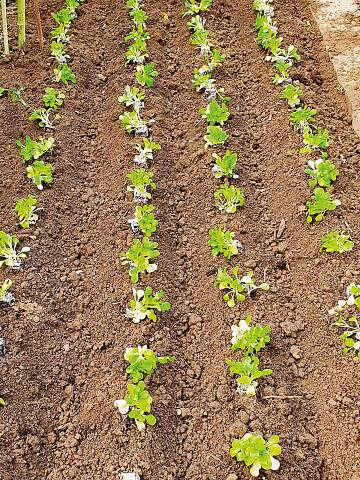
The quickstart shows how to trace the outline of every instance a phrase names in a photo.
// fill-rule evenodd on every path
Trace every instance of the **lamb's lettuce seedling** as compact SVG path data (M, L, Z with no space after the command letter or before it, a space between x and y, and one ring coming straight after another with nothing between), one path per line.
M155 68L154 63L149 63L147 64L137 65L136 70L135 76L138 83L142 86L152 87L154 84L154 79L159 75L157 70Z
M251 355L245 356L239 361L227 360L226 363L229 367L230 373L233 375L237 375L236 382L238 383L238 387L237 391L241 394L248 396L255 396L258 385L258 379L272 374L272 370L270 369L259 370L258 366L260 362L258 357Z
M301 103L302 91L299 86L295 83L291 84L286 85L282 92L281 97L282 99L286 100L289 106L289 107L293 108L297 106Z
M65 63L65 64L59 66L54 69L54 80L56 83L60 83L60 82L66 85L69 83L77 84L77 80L75 75L71 68Z
M122 252L120 255L123 265L129 264L129 273L132 283L137 283L139 279L139 275L144 272L151 273L157 269L157 265L150 262L161 254L158 250L158 243L150 241L147 237L143 237L141 240L137 239L133 239L132 245L127 252Z
M59 90L50 87L46 87L48 88L45 88L45 93L42 99L45 106L47 108L55 110L62 106L65 95Z
M275 457L281 454L281 447L279 444L279 436L271 436L267 442L260 434L247 433L240 439L233 439L230 451L230 456L234 458L239 462L244 462L245 466L250 467L250 474L254 477L258 477L261 469L267 471L271 470L276 471L280 468L280 462Z
M212 155L215 161L215 164L212 169L212 172L217 179L218 179L224 176L228 178L233 178L237 180L238 176L235 171L237 164L238 157L236 153L232 153L230 150L226 150L225 156L221 156L215 153Z
M126 368L126 372L130 377L131 381L135 384L144 379L145 375L149 376L156 370L157 364L164 365L175 361L175 356L157 356L154 352L146 346L128 347L124 354L124 358L130 365Z
M140 168L126 175L129 180L130 180L131 184L127 188L128 193L133 191L134 201L138 202L142 202L146 203L146 201L152 198L152 194L146 190L149 188L156 189L156 185L153 181L153 173L142 168Z
M316 223L322 220L327 211L332 211L342 204L340 201L336 199L332 200L330 193L320 187L317 188L316 187L312 196L312 201L308 201L306 205L307 209L307 223L311 223L315 219Z
M134 159L135 165L142 166L147 166L148 160L153 160L153 156L154 152L161 150L161 145L157 143L152 141L152 139L143 138L143 144L135 144L134 147L138 152Z
M145 429L146 424L153 426L156 424L156 417L150 414L153 399L147 390L144 382L142 380L137 384L128 384L127 388L128 392L124 399L114 401L114 405L122 415L134 420L139 432Z
M317 126L316 133L313 133L310 127L305 127L303 134L303 141L306 147L301 148L300 151L301 154L310 153L313 151L317 151L322 149L326 149L329 145L329 133L327 129L323 129Z
M137 64L143 64L148 56L147 46L145 40L137 38L131 45L130 45L124 55L126 62L126 64L132 63Z
M147 318L154 322L157 320L156 312L166 312L171 308L171 304L163 300L164 296L163 289L153 294L153 291L151 287L146 287L145 290L139 289L140 290L133 289L133 295L134 299L130 301L130 308L126 310L126 317L131 319L134 323L138 323Z
M54 129L53 121L51 118L51 113L52 113L51 109L48 110L44 108L36 108L28 118L29 121L37 121L40 127L46 129Z
M209 125L207 128L207 133L204 137L205 143L206 141L205 148L207 148L210 146L215 146L222 145L226 142L228 138L228 134L222 129L222 127L213 125Z
M66 46L63 42L53 40L50 47L51 49L51 58L53 58L61 65L66 64L70 57L66 50Z
M0 288L0 304L3 304L10 305L14 303L15 299L14 295L9 291L13 284L13 283L10 279L6 279Z
M186 0L185 2L185 6L186 10L182 15L183 17L196 15L197 14L201 12L207 11L212 4L212 0L200 0L199 2L196 0Z
M326 152L322 152L321 158L315 160L308 160L308 166L305 170L305 173L309 175L311 178L308 183L311 188L318 186L326 188L330 187L332 182L334 182L339 174L339 171L336 167L331 161L327 159L328 156Z
M351 240L350 236L336 230L326 233L322 238L322 244L319 251L325 251L331 253L343 253L347 252L352 251L355 243Z
M19 269L21 266L21 260L26 258L26 253L30 252L30 247L23 247L18 253L16 250L19 241L15 235L11 235L4 232L5 231L0 231L0 267L4 266L2 265L8 266L14 269Z
M41 137L37 140L33 140L28 136L26 136L24 145L20 140L16 140L16 144L19 148L20 155L23 159L23 163L30 161L39 159L43 155L46 153L51 153L55 147L55 141L53 137L50 137L46 139Z
M360 324L355 314L346 320L341 315L333 324L333 325L346 330L341 336L344 344L343 352L346 353L353 351L360 359Z
M236 212L237 208L244 205L245 201L244 193L242 189L233 185L229 186L226 182L214 192L215 204L217 208L221 211L232 214Z
M271 328L267 325L263 327L258 325L251 325L252 320L252 316L248 315L244 320L240 320L238 325L232 325L231 329L232 333L232 337L231 342L233 351L242 350L245 355L250 355L261 350L261 349L265 348L266 344L270 342L270 336Z
M215 283L220 290L228 290L223 296L224 300L231 309L235 306L236 301L241 302L245 301L246 297L245 294L250 296L253 291L258 290L268 291L270 287L268 283L264 282L257 286L253 279L253 272L249 272L241 277L239 277L239 267L235 266L231 271L232 275L229 274L226 269L220 268L219 267Z
M118 97L118 102L125 105L127 107L133 107L134 111L138 113L144 106L145 92L136 87L131 88L129 85L125 85L125 90L123 95Z
M224 230L220 227L209 229L209 233L210 239L208 243L211 247L211 252L213 256L217 256L218 254L222 254L225 258L229 259L233 256L239 253L242 247L240 242L234 239L235 233L230 231Z
M53 177L52 173L53 171L53 167L51 163L46 163L42 161L36 160L33 164L27 167L27 176L36 186L39 190L43 190L44 184L51 184L53 181Z
M225 122L229 119L230 113L227 106L224 102L220 105L214 98L207 106L206 108L200 108L199 112L202 118L206 120L209 125L219 125L223 126Z
M317 113L317 111L308 107L304 106L299 106L290 116L290 123L292 124L294 129L302 133L310 127L311 128L313 127L314 119Z
M341 312L349 307L355 306L358 309L360 309L360 285L356 285L355 283L351 283L346 289L347 300L339 300L336 306L329 311L330 315L340 314Z
M134 233L137 234L141 233L149 238L156 230L158 225L158 221L154 215L154 211L155 207L152 205L137 206L135 212L135 217L128 221Z
M37 199L33 195L29 194L27 198L20 198L16 203L14 210L18 216L19 220L19 225L23 228L28 228L32 225L36 223L38 219L37 211L40 210L36 207L37 203Z

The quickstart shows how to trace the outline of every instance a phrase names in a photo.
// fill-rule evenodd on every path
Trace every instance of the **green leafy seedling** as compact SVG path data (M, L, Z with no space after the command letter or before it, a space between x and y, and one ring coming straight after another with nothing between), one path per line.
M136 384L128 384L127 388L128 392L124 399L115 400L114 405L122 415L134 420L139 432L145 429L146 424L153 426L156 424L156 417L150 413L153 399L147 390L144 382L142 381Z
M360 324L355 314L346 320L341 316L333 324L333 325L346 330L341 336L341 338L344 344L343 352L346 353L353 352L360 359Z
M130 301L130 308L126 310L126 317L131 319L135 323L139 323L143 320L148 319L156 323L157 318L156 311L161 313L170 310L171 304L163 300L164 296L163 289L153 294L153 291L151 287L146 287L145 290L139 289L140 290L133 289L133 297L135 298Z
M48 88L45 88L45 93L42 99L45 106L47 108L55 110L62 106L63 104L63 100L65 99L65 95L59 90L50 87L46 87Z
M271 470L276 471L280 468L280 462L275 457L281 455L281 447L279 444L279 436L271 436L267 442L260 434L247 433L240 439L233 439L230 451L230 456L234 458L239 462L243 462L247 467L251 467L250 472L251 476L258 477L261 469L267 471Z
M209 125L219 125L223 126L225 122L229 119L230 113L225 103L220 104L213 98L206 108L201 108L199 111L202 118L206 120Z
M303 154L309 153L323 149L326 149L329 145L329 133L327 129L322 129L319 127L317 127L316 133L313 133L309 127L305 127L303 134L303 141L306 146L300 149L300 153Z
M16 251L19 241L15 235L8 234L3 231L0 231L0 267L4 266L8 266L14 269L19 269L21 266L21 261L26 258L26 254L30 251L30 247L24 247L18 252Z
M307 129L313 125L314 118L318 112L316 110L305 106L300 106L291 114L290 118L290 122L295 130L299 131L303 133Z
M67 53L65 44L59 41L53 40L50 47L51 51L51 58L55 59L60 65L62 65L66 64L69 59L71 58L69 54Z
M25 87L21 86L19 87L12 87L8 88L7 92L10 99L13 103L17 103L24 107L26 107L26 103L24 99L23 98L22 94L25 89Z
M252 316L248 315L244 320L240 320L238 325L232 325L231 329L232 333L232 337L231 342L233 351L242 350L246 356L265 348L266 344L270 342L270 336L271 328L267 325L263 327L258 325L251 325L252 320Z
M36 204L37 206L37 199L33 195L29 194L27 198L20 198L16 203L14 210L18 216L19 220L19 225L23 228L28 228L32 225L36 223L38 219L37 209Z
M45 184L50 185L53 181L53 167L51 163L46 163L42 161L37 160L31 165L27 167L27 176L36 186L39 190L43 190Z
M216 125L209 125L207 128L207 132L205 136L204 137L205 143L206 141L205 148L207 148L213 146L223 145L227 140L228 139L228 135L220 126Z
M238 176L235 172L237 164L238 157L236 153L232 153L230 150L226 150L225 156L221 156L215 153L212 155L215 161L215 164L212 169L212 172L217 179L218 179L224 176L228 178L233 178L237 180Z
M238 384L238 392L247 396L255 396L258 385L258 379L272 374L272 369L259 370L258 366L260 362L258 357L251 355L243 357L240 361L227 360L226 363L229 367L230 373L233 375L237 375L236 381Z
M130 365L126 368L126 372L130 377L131 381L135 384L144 379L144 375L149 376L156 370L158 364L163 365L176 361L174 356L157 356L154 352L146 346L128 347L124 354L124 358Z
M48 110L44 108L38 108L33 111L32 114L28 117L29 121L37 121L40 127L43 128L52 129L54 128L53 121L51 118L51 110Z
M288 105L292 108L298 106L301 102L301 100L302 92L300 88L297 84L289 84L285 86L282 92L281 98L287 101Z
M126 175L129 180L130 180L131 184L127 187L127 191L132 192L134 197L134 201L139 202L145 202L153 197L152 196L151 193L147 191L148 187L154 190L156 189L156 185L153 181L153 173L146 170L142 168L140 168Z
M59 43L66 43L70 42L71 36L70 34L69 36L69 26L67 25L61 24L56 27L56 28L52 29L50 33L51 39Z
M196 15L201 12L207 11L212 4L212 0L200 0L199 2L195 0L186 0L185 2L185 6L186 10L182 15L183 17Z
M16 140L16 144L19 148L19 153L22 158L24 163L34 160L36 160L46 153L51 153L55 147L55 141L53 137L50 137L46 139L42 138L42 137L37 140L33 140L28 136L26 136L24 145L20 140Z
M151 273L157 269L157 265L150 262L161 254L158 252L158 243L150 241L147 237L143 237L141 241L138 239L133 239L132 245L128 251L120 253L120 257L124 265L129 264L129 273L132 283L137 283L139 279L139 275L144 272Z
M256 285L253 279L253 272L249 272L241 277L239 277L239 267L235 266L231 271L232 275L229 274L226 269L220 268L219 267L215 283L220 290L227 290L223 297L224 300L230 308L233 308L237 302L242 302L246 300L246 295L250 296L254 290L259 290L268 291L270 287L266 282Z
M211 247L211 252L213 256L217 256L218 254L222 254L225 258L229 259L233 256L238 254L242 247L239 241L234 240L234 233L230 231L223 230L220 226L216 228L211 228L209 231L209 236L210 238L208 243Z
M71 68L66 64L64 64L54 69L54 81L57 83L64 83L62 84L67 85L70 83L76 84L77 80L75 75Z
M321 158L314 161L309 159L308 163L308 167L305 169L305 173L309 175L311 178L308 183L311 188L318 186L326 188L329 188L336 179L339 174L339 171L336 167L331 161L327 159L327 153L323 152Z
M139 65L137 66L135 75L136 79L141 86L153 87L154 83L154 79L159 75L156 69L155 68L154 63L147 63L149 64Z
M156 230L158 225L158 221L155 217L154 212L154 205L145 205L136 207L135 218L128 220L134 233L136 234L140 232L149 238Z
M148 131L148 127L142 119L137 111L133 111L129 112L125 112L118 117L121 122L122 126L126 132L130 134L134 133L137 135L147 135Z
M315 189L312 197L312 201L308 201L306 205L307 209L307 223L311 223L314 218L316 222L321 221L326 213L326 212L335 210L341 203L338 199L332 200L329 192L320 187L316 188Z
M125 105L127 107L132 107L135 112L139 113L142 108L144 107L145 92L136 87L131 88L129 85L125 85L125 90L123 95L118 97L118 102Z
M146 41L142 38L137 38L128 48L124 55L127 64L131 63L138 64L143 64L148 56L147 49Z
M215 191L214 195L216 208L217 207L220 211L232 214L236 212L237 208L243 206L245 202L245 198L244 193L242 189L233 185L229 185L225 183Z
M155 142L153 142L151 138L149 139L144 137L142 140L143 144L135 144L134 147L138 153L133 160L136 165L147 165L148 160L153 160L153 153L161 150L161 145Z
M326 233L322 238L322 244L319 251L324 251L330 253L343 253L347 252L352 251L355 243L351 240L350 236L336 230Z
M14 283L9 279L6 279L0 287L0 303L8 305L10 305L14 303L15 299L14 295L9 291Z

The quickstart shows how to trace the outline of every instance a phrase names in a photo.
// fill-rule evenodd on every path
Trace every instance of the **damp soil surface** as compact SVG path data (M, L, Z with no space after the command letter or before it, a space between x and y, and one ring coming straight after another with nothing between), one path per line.
M304 205L310 194L304 173L304 159L298 153L302 138L289 127L289 111L271 81L272 69L255 43L254 18L250 1L216 0L206 18L214 42L227 57L216 77L230 99L229 148L239 153L239 184L246 193L246 206L228 219L213 207L213 192L218 184L211 174L211 154L204 149L204 123L199 122L198 110L206 101L192 89L192 70L203 62L189 42L186 21L180 17L182 5L174 0L147 1L150 54L160 74L146 100L145 118L154 120L153 137L163 145L151 166L158 186L153 198L160 225L155 238L162 253L150 281L155 289L163 288L174 307L154 324L133 325L123 315L132 293L128 274L118 255L129 247L132 237L127 221L133 214L132 198L126 192L126 174L133 168L131 142L117 121L121 108L115 99L132 79L132 68L123 66L124 37L132 27L122 2L90 0L82 6L72 28L71 57L79 84L69 87L56 131L55 183L37 195L42 211L39 223L28 231L18 231L12 210L17 199L33 191L24 174L15 143L17 138L42 135L26 118L40 100L45 86L50 86L52 65L46 52L39 52L31 24L25 53L13 51L9 62L0 62L1 86L25 85L26 109L0 98L1 230L16 233L23 245L31 245L31 253L19 273L0 272L0 281L11 275L17 300L16 307L1 310L0 336L6 339L7 351L1 359L1 395L7 403L0 413L0 479L5 480L93 480L116 479L120 471L138 471L144 480L231 480L249 478L248 473L228 456L231 439L252 430L281 436L281 469L267 477L282 480L360 480L360 417L359 362L350 355L342 355L339 332L333 328L327 312L342 295L348 282L359 280L359 250L340 256L319 254L320 236L333 228L350 229L357 244L360 240L358 165L360 144L353 131L344 98L306 2L298 0L275 1L276 20L286 44L295 43L303 58L293 72L301 85L306 103L317 109L319 125L331 129L331 156L342 171L333 192L343 205L317 225L305 224ZM175 354L177 362L157 369L149 382L158 424L142 433L124 423L112 403L126 393L124 348L145 343L161 354ZM271 325L271 343L262 356L262 366L273 369L273 376L262 379L257 398L243 398L237 392L224 360L235 355L230 352L231 325L251 312L258 323ZM244 247L240 260L242 271L253 270L258 281L265 277L272 287L230 311L214 286L215 271L227 261L209 255L208 228L219 225L233 230ZM52 27L50 13L61 7L61 2L50 1L42 7L46 39Z

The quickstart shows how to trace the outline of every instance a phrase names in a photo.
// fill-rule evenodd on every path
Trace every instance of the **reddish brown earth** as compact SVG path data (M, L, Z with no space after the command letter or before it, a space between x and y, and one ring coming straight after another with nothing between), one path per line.
M210 153L203 150L204 124L199 123L198 108L205 103L191 85L192 71L202 61L188 41L186 21L180 18L183 3L172 0L147 1L150 54L161 74L146 101L146 116L156 118L152 135L163 145L152 166L158 186L154 198L160 225L156 235L161 253L158 271L150 277L154 288L164 288L174 307L154 325L133 325L123 317L131 289L126 268L120 265L118 254L132 242L127 220L134 209L126 190L126 174L132 167L132 145L116 121L121 109L115 100L132 77L132 68L123 66L124 36L132 27L121 2L88 0L72 27L71 55L79 85L70 87L55 136L58 146L54 159L56 180L52 187L37 195L44 210L38 225L29 232L16 232L32 250L23 270L10 276L15 282L16 308L1 309L1 336L7 340L7 353L1 360L1 392L7 403L0 413L0 479L5 480L116 479L120 470L138 470L144 480L225 480L230 473L244 480L249 475L228 456L231 438L249 431L261 431L264 435L279 434L283 448L280 471L267 476L281 480L360 480L359 362L350 355L343 356L338 331L333 329L327 313L350 281L359 281L359 250L339 257L319 253L320 236L332 228L351 228L356 244L360 238L358 169L360 144L351 127L346 105L306 3L301 0L275 2L276 16L285 44L296 43L303 57L295 71L308 104L318 109L319 124L331 129L331 156L342 170L333 192L343 205L317 226L306 225L302 208L310 194L303 171L305 159L297 153L302 139L288 125L289 112L270 80L272 70L254 41L254 17L250 1L215 0L206 20L215 42L228 57L216 77L231 99L230 148L238 152L240 160L238 184L245 189L247 203L241 212L226 220L211 204L216 182L210 174ZM51 67L46 52L39 53L31 31L26 53L13 53L9 63L0 63L0 86L26 85L27 110L0 99L1 203L1 230L16 231L12 209L17 199L32 191L19 160L15 139L42 134L26 120L50 81ZM159 353L177 355L176 364L159 368L149 383L159 424L141 434L134 429L127 430L111 403L125 394L123 348L140 343L150 345ZM272 325L272 342L262 357L263 365L273 369L273 375L262 381L258 398L239 397L224 362L230 355L230 325L248 313L253 313L258 322ZM245 269L253 267L258 280L265 274L272 287L270 293L262 293L230 312L213 285L215 270L227 262L210 256L207 229L222 224L235 232L246 248L240 260ZM42 12L47 38L51 28L50 13L62 5L51 0ZM170 24L164 25L162 12L168 13ZM0 281L9 275L3 270Z

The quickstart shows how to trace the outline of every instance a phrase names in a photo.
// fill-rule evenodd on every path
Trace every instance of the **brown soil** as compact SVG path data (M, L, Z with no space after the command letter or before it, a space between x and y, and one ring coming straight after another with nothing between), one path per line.
M227 220L211 206L216 182L210 174L210 154L203 150L204 124L199 123L197 110L204 102L192 89L192 71L202 61L188 41L186 21L180 18L183 3L172 0L146 1L151 55L161 74L146 101L146 116L156 118L152 134L163 146L152 166L158 186L154 199L160 224L156 237L161 251L158 271L150 277L154 288L164 288L174 307L155 324L135 326L123 317L132 290L126 269L120 265L118 254L132 242L127 220L134 209L126 190L126 174L132 167L133 148L116 121L121 109L115 100L133 73L123 65L124 37L131 25L121 2L92 0L84 4L72 30L72 64L78 78L78 86L70 88L56 134L58 149L54 159L56 182L37 197L44 212L30 239L26 233L17 232L33 248L23 270L14 275L17 308L1 310L1 336L7 340L8 351L1 361L1 392L8 405L0 412L1 432L0 479L5 480L116 479L119 470L137 470L145 480L225 480L230 472L247 479L249 475L228 456L231 438L248 430L280 435L283 448L280 471L268 476L282 480L360 480L359 361L342 354L339 332L332 328L327 314L350 280L358 280L358 251L338 257L318 253L320 236L331 228L351 227L356 242L360 237L358 206L360 187L357 181L359 142L351 128L345 102L305 1L299 0L276 2L276 17L285 43L295 42L303 57L295 72L304 90L307 103L318 109L320 125L331 128L331 154L342 170L333 192L343 205L318 226L306 225L301 207L310 195L303 170L305 160L297 153L302 139L288 125L288 110L270 80L271 68L255 43L251 2L216 0L206 19L215 41L228 58L216 77L231 99L230 148L240 153L240 184L248 197L245 209ZM140 435L135 429L127 430L111 403L125 393L123 348L140 343L151 345L159 353L177 355L176 364L159 368L150 381L158 425ZM262 357L264 366L274 369L273 376L263 380L259 399L238 397L224 361L229 357L230 325L250 311L259 322L272 325L272 343ZM227 262L211 257L207 242L207 229L226 222L246 247L240 261L245 268L254 268L257 280L262 278L265 270L272 292L261 294L230 312L213 286L215 270ZM1 173L1 229L13 232L16 220L12 210L16 200L30 191L14 142L19 137L42 134L25 119L29 112L0 99L2 168ZM0 64L0 85L26 84L26 101L35 107L49 81L50 68L46 52L39 53L31 33L26 54L14 53L10 62ZM42 13L45 20L62 3L50 1ZM295 399L261 398L271 396L298 395ZM162 23L162 12L168 12L170 25ZM286 221L286 230L278 237L280 223ZM45 35L49 33L51 22L46 20Z

